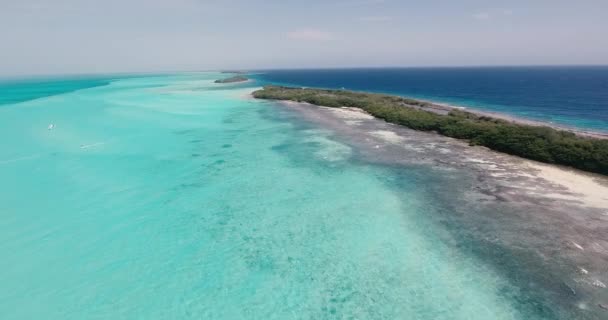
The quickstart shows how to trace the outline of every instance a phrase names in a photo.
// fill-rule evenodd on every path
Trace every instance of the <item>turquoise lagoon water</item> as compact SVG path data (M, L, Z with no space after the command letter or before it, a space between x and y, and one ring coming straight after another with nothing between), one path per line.
M0 106L0 258L0 319L542 319L556 316L536 311L543 308L527 307L526 297L488 264L455 248L440 236L442 230L428 218L442 205L419 185L432 180L430 171L388 168L357 161L356 150L332 138L331 133L300 121L271 103L247 99L248 85L225 86L212 83L220 74L204 73L106 79L105 84L76 91L68 90Z

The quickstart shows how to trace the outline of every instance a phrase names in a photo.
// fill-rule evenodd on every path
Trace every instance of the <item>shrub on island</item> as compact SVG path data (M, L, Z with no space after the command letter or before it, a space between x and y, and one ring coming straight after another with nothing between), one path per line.
M454 109L448 111L444 114L428 111L437 106L431 103L402 97L379 94L355 92L350 91L284 87L280 86L267 86L262 89L254 92L253 96L260 99L287 100L329 107L354 107L359 108L380 119L421 131L433 131L446 136L466 140L471 144L484 146L494 150L546 163L564 165L586 171L608 175L608 140L581 136L577 135L572 132L547 127L521 124Z
M223 84L227 83L231 83L244 82L250 80L246 77L242 76L234 76L228 78L215 80L215 83L223 83Z

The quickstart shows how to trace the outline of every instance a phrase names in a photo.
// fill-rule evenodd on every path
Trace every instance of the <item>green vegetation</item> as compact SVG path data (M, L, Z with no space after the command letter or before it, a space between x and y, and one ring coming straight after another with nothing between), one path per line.
M235 76L227 78L216 80L215 83L232 83L248 81L249 80L247 77L241 76Z
M394 96L346 91L268 86L253 93L254 97L262 99L285 100L304 102L327 107L354 107L362 109L374 116L388 122L402 125L416 130L431 131L450 137L467 140L472 145L480 145L498 151L542 162L564 165L587 171L608 175L608 140L579 136L571 132L553 129L549 127L525 125L479 115L464 111L444 108L431 103Z

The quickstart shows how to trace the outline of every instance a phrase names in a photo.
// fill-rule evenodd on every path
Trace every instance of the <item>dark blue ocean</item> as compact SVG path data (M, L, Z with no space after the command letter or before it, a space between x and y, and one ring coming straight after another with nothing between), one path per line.
M259 82L311 87L338 88L386 93L430 100L481 110L500 112L531 119L544 121L566 126L608 132L608 66L600 67L487 67L465 68L402 68L380 69L335 69L313 70L279 70L263 71L254 76Z

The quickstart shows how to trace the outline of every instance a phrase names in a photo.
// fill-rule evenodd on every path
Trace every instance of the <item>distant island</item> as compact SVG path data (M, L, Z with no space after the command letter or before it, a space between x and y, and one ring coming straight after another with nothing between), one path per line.
M608 140L582 135L552 127L528 124L465 111L447 106L396 96L340 90L333 90L285 87L281 86L267 86L252 93L255 98L264 99L304 102L320 106L337 108L344 107L359 108L375 117L420 131L432 131L448 137L466 140L472 145L481 145L496 151L502 152L541 162L568 166L590 172L608 175Z
M222 84L229 83L233 83L244 82L250 80L246 77L241 75L236 75L238 76L235 76L223 79L219 79L214 82L217 83L224 83Z

